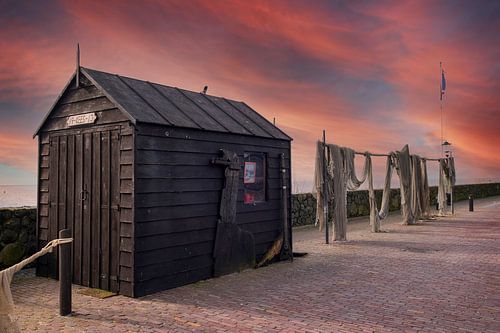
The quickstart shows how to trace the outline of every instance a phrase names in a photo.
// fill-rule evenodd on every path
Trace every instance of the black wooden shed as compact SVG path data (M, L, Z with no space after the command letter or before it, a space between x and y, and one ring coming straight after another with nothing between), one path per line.
M40 248L56 237L59 229L70 228L73 234L72 253L73 283L108 290L135 297L255 266L266 258L271 261L291 259L290 176L290 150L291 138L244 103L80 67L72 77L35 133L39 139L38 215L37 229ZM37 275L57 277L57 252L40 260L37 266Z

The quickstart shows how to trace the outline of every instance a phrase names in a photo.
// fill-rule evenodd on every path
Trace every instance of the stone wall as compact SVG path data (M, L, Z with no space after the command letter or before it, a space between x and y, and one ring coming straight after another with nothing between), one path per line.
M316 200L314 195L310 193L292 194L292 222L293 226L299 226L303 225L314 224L316 213ZM492 183L489 184L458 185L454 187L454 201L467 200L470 194L475 198L482 198L492 196L500 195L500 183ZM348 217L364 216L369 215L368 190L362 190L360 191L348 191L347 206ZM400 193L399 189L392 189L390 197L390 211L400 210ZM430 188L430 199L431 205L435 205L437 194L437 187L435 186ZM382 190L375 190L378 206L380 207L382 195Z
M13 265L25 258L36 252L37 245L36 240L36 209L32 208L31 209L21 208L18 209L0 208L0 270Z

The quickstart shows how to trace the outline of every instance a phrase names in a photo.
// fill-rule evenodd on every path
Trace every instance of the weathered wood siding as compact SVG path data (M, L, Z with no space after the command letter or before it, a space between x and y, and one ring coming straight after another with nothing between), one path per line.
M220 133L206 131L138 124L136 130L135 151L135 257L135 297L212 277L213 249L220 195L224 182L224 169L210 164L211 159L217 157L219 149L223 148L236 152L242 162L244 152L262 152L267 154L267 202L254 205L243 205L243 172L240 173L240 185L236 220L241 227L251 232L255 237L257 260L259 260L278 236L281 228L281 203L280 154L284 153L287 166L287 182L290 190L290 141Z
M42 128L39 137L39 171L38 236L40 248L58 236L58 230L65 228L72 229L75 240L72 246L74 283L116 291L129 296L133 296L133 208L134 130L127 117L100 91L83 76L80 88L75 90L73 82L62 96ZM37 275L57 277L57 252L40 259L37 268ZM95 123L77 127L67 128L66 123L67 116L96 111L97 119ZM89 207L84 207L80 198L84 183L91 184L89 190Z
M86 125L86 127L90 126L114 124L130 120L123 112L119 111L116 105L103 95L105 94L95 86L83 75L80 78L81 83L79 88L75 88L74 82L71 82L68 88L63 94L55 107L41 129L42 132L48 132L66 129L68 128L66 124L67 117L80 114L95 112L97 116L97 121L93 124Z

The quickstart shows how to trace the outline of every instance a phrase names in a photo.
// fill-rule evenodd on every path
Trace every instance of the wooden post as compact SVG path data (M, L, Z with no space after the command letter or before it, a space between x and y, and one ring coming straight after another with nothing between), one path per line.
M283 242L283 246L282 257L293 261L293 254L290 250L290 245L288 213L288 194L286 178L286 173L285 154L281 153L280 156L281 178L282 187L281 198L282 204Z
M213 275L216 277L231 273L255 266L255 241L252 233L239 227L236 221L237 199L239 184L239 173L241 168L237 153L228 150L220 149L221 157L212 159L212 164L223 166L225 179L220 201L219 216L216 228L213 255Z
M451 199L451 212L453 216L454 213L454 209L453 194L453 184L451 187L451 191L450 195Z
M71 255L71 243L67 243L59 245L59 275L60 291L59 295L60 311L60 316L66 316L72 313L72 308L72 288L72 278ZM67 229L59 230L59 238L71 238L71 230Z
M327 193L328 189L327 184L327 163L326 148L326 132L327 131L323 130L323 148L322 152L323 166L323 196L324 208L323 212L325 227L325 238L326 244L329 244L329 232L328 211L328 204L329 202Z
M474 202L472 194L470 195L469 196L469 212L473 212L474 210Z

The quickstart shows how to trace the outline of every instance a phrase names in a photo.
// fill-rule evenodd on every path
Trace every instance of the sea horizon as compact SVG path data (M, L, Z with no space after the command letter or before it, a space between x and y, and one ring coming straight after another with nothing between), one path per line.
M0 185L0 208L7 208L30 207L36 207L37 203L37 185Z

